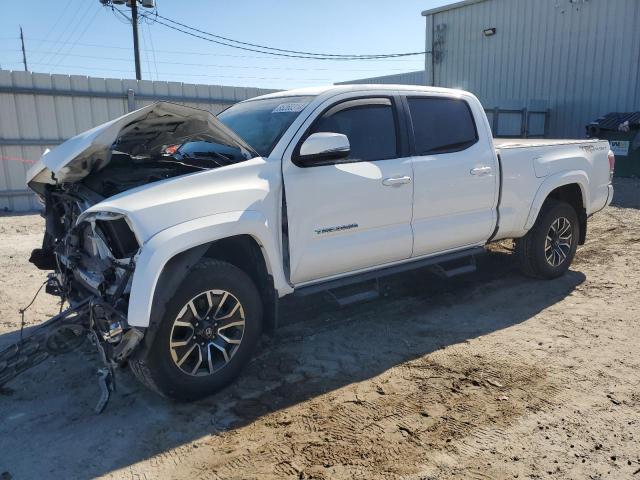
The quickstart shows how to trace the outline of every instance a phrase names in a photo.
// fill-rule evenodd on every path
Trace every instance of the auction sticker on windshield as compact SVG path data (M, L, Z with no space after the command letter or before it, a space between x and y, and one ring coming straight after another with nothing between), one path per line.
M308 103L284 103L279 105L273 109L272 113L296 113L302 111Z

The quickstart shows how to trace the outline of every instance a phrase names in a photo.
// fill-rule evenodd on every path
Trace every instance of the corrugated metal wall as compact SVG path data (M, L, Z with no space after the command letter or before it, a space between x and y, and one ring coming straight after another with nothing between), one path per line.
M96 78L81 76L52 75L18 71L0 71L0 210L17 211L27 211L38 207L35 197L26 190L25 181L26 171L44 151L81 132L159 99L164 99L208 110L216 113L235 102L274 91L255 88L186 84L175 82L147 81Z
M493 131L494 136L505 137L543 137L548 134L547 129L549 114L547 106L544 102L539 101L527 102L519 101L515 102L491 100L483 103L486 112ZM386 84L409 85L427 85L427 71L416 71L399 74L360 79L336 83L336 85L363 84Z
M476 94L485 105L543 103L551 109L549 131L551 137L584 137L587 123L608 112L640 110L640 0L486 0L426 16L426 50L435 52L426 56L427 83L439 86L466 89ZM495 36L485 37L482 30L493 27L497 29Z
M362 84L387 84L410 85L426 85L426 80L425 71L421 70L422 71L415 71L384 76L359 79L335 83L335 85Z

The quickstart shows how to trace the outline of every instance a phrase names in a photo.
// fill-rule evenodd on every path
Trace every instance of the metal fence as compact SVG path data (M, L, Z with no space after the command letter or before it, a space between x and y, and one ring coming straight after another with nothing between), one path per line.
M491 109L485 109L494 137L503 138L544 138L548 136L550 110L546 109L542 110L535 110L526 108L520 109L504 109L496 107Z
M40 208L34 196L26 189L25 178L28 168L39 158L46 148L51 148L81 132L131 111L158 100L166 100L208 110L216 113L236 102L274 91L258 88L187 84L177 82L143 81L99 78L80 76L54 75L17 71L0 70L0 211L27 211Z

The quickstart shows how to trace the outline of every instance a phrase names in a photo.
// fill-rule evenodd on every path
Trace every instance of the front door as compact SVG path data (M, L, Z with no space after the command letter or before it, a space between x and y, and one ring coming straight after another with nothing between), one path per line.
M288 224L290 280L296 286L306 283L409 258L412 250L411 218L412 214L413 172L399 127L396 102L392 97L334 100L319 110L323 112L315 120L309 119L303 129L304 133L296 144L300 145L309 134L320 132L342 133L349 138L351 150L350 157L333 164L302 166L296 165L293 145L285 154L283 168Z

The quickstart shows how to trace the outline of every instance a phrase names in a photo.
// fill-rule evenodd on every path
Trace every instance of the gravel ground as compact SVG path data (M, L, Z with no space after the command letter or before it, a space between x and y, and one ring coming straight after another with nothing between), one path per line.
M423 270L385 280L386 296L380 300L340 309L323 296L285 303L282 313L285 325L273 338L265 338L254 361L235 384L215 396L193 404L171 403L143 389L126 369L119 373L117 391L102 416L91 412L99 393L96 381L97 358L89 344L69 354L51 359L26 373L0 391L0 479L61 478L373 478L636 478L640 479L640 189L640 180L617 181L614 205L591 219L587 244L580 248L572 270L563 278L548 282L525 279L518 274L507 244L495 246L479 260L478 273L444 281ZM26 305L46 276L27 262L30 250L40 243L44 224L38 215L0 216L0 346L14 340L20 323L17 308ZM27 325L37 324L57 311L55 300L42 294L27 315Z

